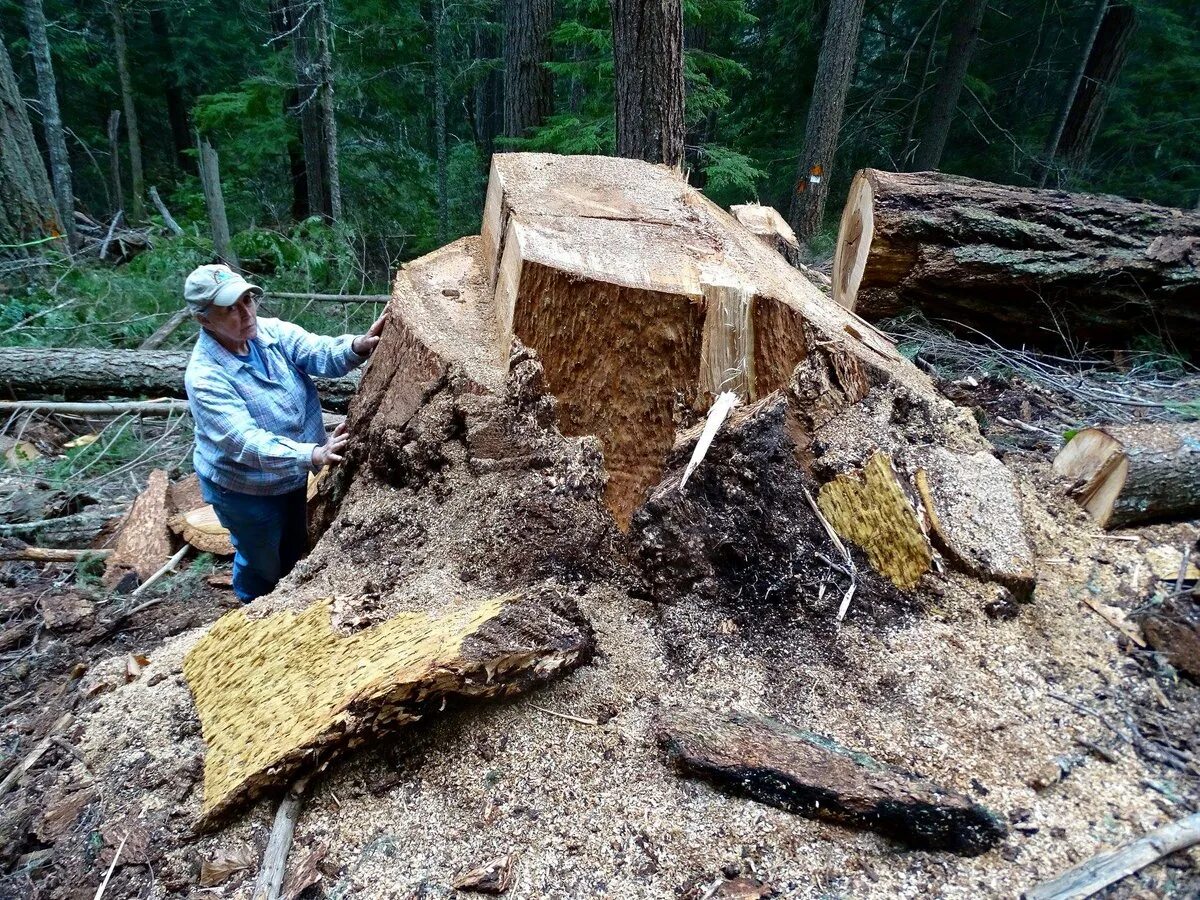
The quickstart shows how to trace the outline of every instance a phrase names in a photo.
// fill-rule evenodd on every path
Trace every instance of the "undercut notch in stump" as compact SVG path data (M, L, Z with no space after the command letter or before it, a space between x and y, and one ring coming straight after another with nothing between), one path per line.
M1104 528L1114 528L1155 520L1187 518L1200 512L1200 423L1127 426L1108 425L1080 430L1055 457L1054 472L1071 480L1071 492L1088 513Z
M280 611L255 620L242 609L224 615L185 656L183 671L195 700L206 746L203 805L199 827L210 827L237 806L326 764L333 756L379 732L414 722L453 696L481 698L519 693L587 660L593 647L593 633L572 602L548 590L528 595L507 595L475 602L455 602L439 614L402 613L373 626L344 635L335 632L332 619L335 601L317 601L299 612Z
M1006 836L1006 828L995 814L959 793L946 790L918 776L843 747L827 737L767 718L737 711L719 713L701 710L665 716L658 724L659 743L683 774L706 778L726 790L799 815L877 831L914 848L949 851L972 857L987 851Z

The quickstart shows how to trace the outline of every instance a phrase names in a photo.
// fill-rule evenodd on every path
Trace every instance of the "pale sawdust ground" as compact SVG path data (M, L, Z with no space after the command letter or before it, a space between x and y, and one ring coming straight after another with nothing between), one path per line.
M1129 608L1150 589L1138 555L1153 545L1196 539L1196 526L1159 526L1137 543L1106 537L1054 491L1043 457L1009 455L1022 489L1041 580L1034 600L1011 622L991 621L981 611L993 590L963 577L936 580L941 593L919 618L885 633L870 634L850 623L837 636L847 665L797 664L790 685L743 644L704 655L693 672L670 671L649 605L595 589L579 600L597 633L601 653L594 663L530 698L454 711L335 767L318 783L297 827L295 855L318 842L329 842L321 890L330 898L435 898L456 896L449 885L456 874L506 852L519 854L510 898L670 898L689 886L713 884L726 863L754 872L787 897L1007 897L1103 849L1117 845L1189 812L1143 782L1152 781L1194 801L1197 791L1166 769L1146 766L1128 746L1116 746L1100 722L1049 696L1054 691L1122 719L1124 709L1159 701L1149 682L1118 648L1114 629L1076 599L1084 593ZM653 715L662 706L699 702L736 705L812 729L969 793L1003 815L1024 808L1028 816L1000 849L973 859L903 850L877 836L800 818L676 777L664 764L653 737ZM193 761L201 747L178 668L192 634L153 653L150 673L168 676L152 686L146 676L105 696L81 746L95 776L131 763L164 768L164 786L139 797L145 807L178 802L170 773ZM197 869L200 854L249 842L258 856L270 826L273 805L263 800L226 830L168 854ZM1114 896L1193 896L1199 852L1192 850L1192 874L1159 864L1119 886ZM1066 780L1039 793L1025 781L1059 758L1075 764ZM602 726L578 725L534 709L533 704L590 718L611 708L617 715ZM1086 754L1075 737L1114 747L1116 766ZM1171 703L1200 708L1195 685L1170 685ZM250 882L244 879L196 896L249 896ZM198 808L198 788L182 800L179 816L193 816Z

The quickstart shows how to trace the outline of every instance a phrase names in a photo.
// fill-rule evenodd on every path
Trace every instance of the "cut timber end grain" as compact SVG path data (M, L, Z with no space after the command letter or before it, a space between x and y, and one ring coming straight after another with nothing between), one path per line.
M766 718L740 712L718 713L699 711L668 716L659 725L659 740L682 773L708 778L729 791L810 818L823 818L848 825L872 829L913 847L976 855L988 851L1006 835L1006 828L994 814L963 795L946 790L919 777L843 747L828 738Z
M998 582L1008 587L1021 599L1029 598L1035 584L1032 552L1021 516L1015 481L1010 471L990 453L982 451L971 454L956 453L939 447L930 447L915 453L920 466L915 475L915 482L930 523L930 529L940 549L960 568L978 577Z
M201 828L212 825L232 808L323 763L343 747L356 745L380 729L414 722L449 696L487 697L518 692L576 666L590 654L593 634L570 602L547 592L535 596L503 596L476 603L459 603L435 618L425 613L406 613L344 637L333 630L331 600L319 601L298 613L283 611L254 620L242 609L223 616L185 657L183 672L195 699L206 747Z
M172 517L169 524L172 530L198 551L219 556L232 556L235 552L228 530L221 524L212 505L205 505L197 509Z
M901 483L891 460L886 454L876 451L868 460L861 472L841 474L821 487L817 499L819 508L839 535L863 549L873 567L903 590L913 589L932 564L932 550L913 505Z
M795 368L817 345L882 380L901 381L918 393L933 394L930 384L876 329L839 307L748 230L666 168L628 159L540 154L496 154L493 160L483 224L483 253L494 283L494 319L503 346L511 335L536 351L544 362L548 386L560 401L563 431L569 435L593 434L601 440L611 481L606 501L622 528L662 472L662 460L673 443L675 422L702 414L717 393L731 389L749 403L787 385Z
M796 265L799 260L800 247L793 230L781 214L773 207L754 204L739 204L730 207L730 212L739 223L758 238L768 247L783 256L789 263Z
M1061 346L1064 336L1124 346L1137 333L1158 326L1170 344L1191 353L1200 339L1200 215L1120 198L1002 185L934 172L895 173L865 168L854 177L842 216L833 267L833 298L841 305L873 321L916 307L932 318L969 326L994 337Z
M1107 426L1084 429L1077 433L1058 454L1053 463L1055 472L1072 481L1072 494L1102 527L1112 528L1155 520L1188 518L1200 511L1200 423L1127 426Z
M136 498L121 525L116 540L115 551L107 560L104 582L110 588L131 570L143 581L159 570L173 554L172 537L168 522L172 513L170 503L167 473L156 469L150 473L146 489Z

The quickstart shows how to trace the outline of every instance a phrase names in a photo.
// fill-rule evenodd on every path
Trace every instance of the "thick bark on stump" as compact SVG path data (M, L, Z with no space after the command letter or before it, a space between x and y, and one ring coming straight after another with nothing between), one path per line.
M1006 835L1006 828L995 814L963 795L946 790L917 776L848 749L821 735L788 726L775 720L739 712L719 714L705 711L668 716L659 726L659 740L682 773L710 779L729 791L810 818L824 818L843 824L875 830L915 848L950 851L970 856L988 851Z
M960 177L930 173L902 174L866 169L856 174L843 215L834 260L833 289L836 302L873 321L916 307L932 318L961 323L996 337L1048 345L1061 344L1066 337L1122 344L1139 332L1154 331L1187 353L1200 344L1200 216L1116 197L997 185Z
M878 331L841 309L750 232L667 169L633 161L599 157L511 154L494 156L483 225L483 252L491 264L501 348L512 335L542 354L549 386L561 404L563 429L569 434L594 434L603 441L610 480L607 500L622 526L658 478L678 425L706 409L713 396L728 389L751 401L787 385L795 367L817 344L828 350L843 373L858 372L853 400L862 398L869 378L906 383L918 395L933 396L931 385Z
M1054 462L1054 470L1074 482L1071 492L1101 527L1114 528L1155 520L1188 518L1200 512L1200 423L1174 425L1106 426L1081 430L1060 452Z
M184 375L191 351L148 351L57 348L49 356L44 349L6 348L0 356L0 395L7 399L41 399L55 394L71 399L94 399L100 397L184 397ZM357 378L315 379L324 404L331 409L345 409L357 386Z

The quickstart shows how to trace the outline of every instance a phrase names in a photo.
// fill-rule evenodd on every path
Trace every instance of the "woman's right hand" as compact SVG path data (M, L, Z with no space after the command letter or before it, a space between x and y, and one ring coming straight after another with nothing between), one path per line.
M325 444L315 447L312 454L312 464L314 469L318 471L328 465L336 465L343 461L343 454L348 443L349 439L346 428L346 424L343 420L336 428Z

